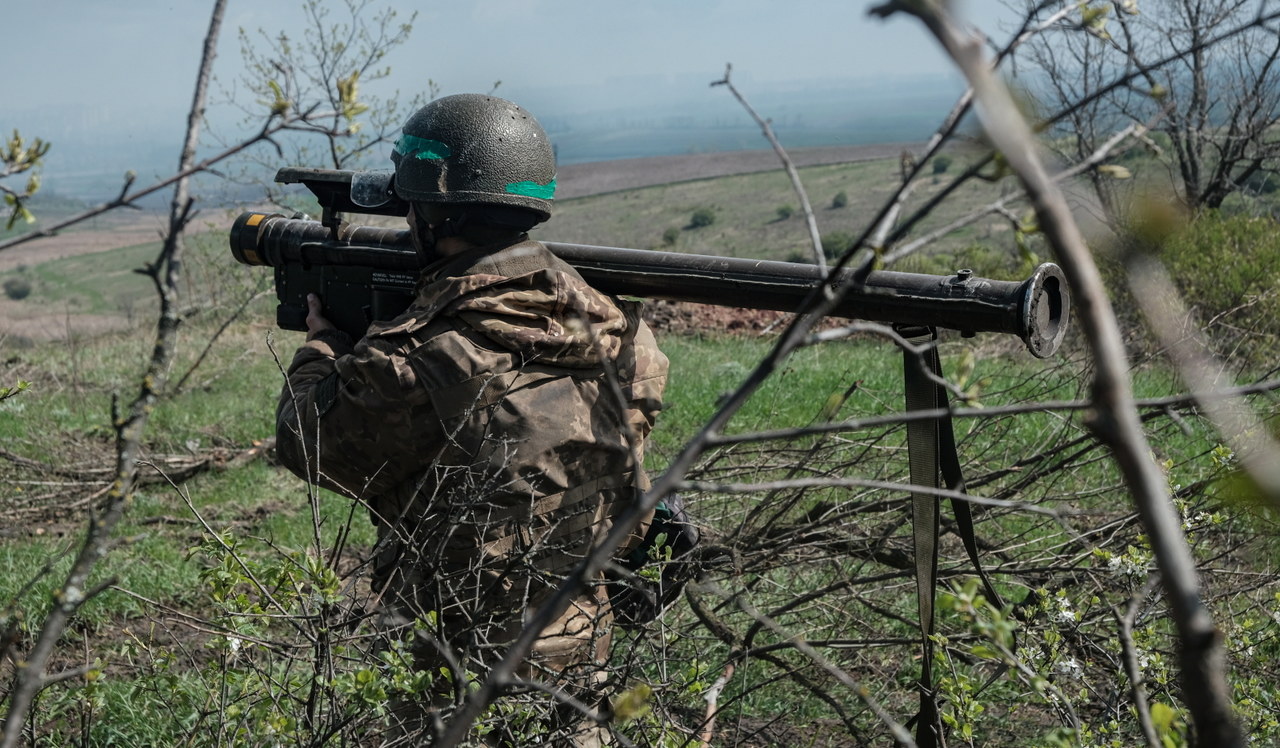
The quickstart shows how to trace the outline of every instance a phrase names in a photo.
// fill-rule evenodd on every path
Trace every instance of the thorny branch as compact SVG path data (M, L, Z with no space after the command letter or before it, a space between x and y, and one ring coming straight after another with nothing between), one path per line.
M132 500L134 483L138 472L137 457L148 418L167 377L179 323L178 298L182 266L183 234L192 209L187 182L193 168L194 156L226 0L217 0L212 12L187 123L187 130L170 210L168 235L151 275L160 296L161 307L153 353L139 391L126 414L113 414L117 452L115 481L100 512L91 517L85 539L62 587L54 594L54 604L42 626L35 644L17 670L0 741L1 748L14 748L22 738L23 727L37 693L50 682L45 669L56 644L69 622L89 598L88 576L109 549L112 533Z
M1230 747L1243 745L1243 735L1232 708L1220 635L1201 599L1199 577L1165 481L1151 457L1151 451L1140 426L1127 373L1127 358L1118 325L1100 276L1066 202L1037 155L1034 137L1007 88L991 72L978 39L960 30L942 3L919 0L895 2L873 8L872 13L883 17L902 11L918 17L965 75L974 89L984 130L1023 183L1039 217L1040 226L1059 259L1076 296L1078 316L1095 365L1093 395L1095 407L1088 424L1110 448L1125 479L1152 544L1183 647L1182 684L1200 739L1207 745Z

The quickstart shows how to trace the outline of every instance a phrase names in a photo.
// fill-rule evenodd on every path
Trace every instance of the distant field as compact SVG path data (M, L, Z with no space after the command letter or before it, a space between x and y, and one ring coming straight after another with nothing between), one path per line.
M558 169L558 199L565 200L645 187L781 169L781 162L773 150L765 149L654 157L562 165ZM904 150L917 151L920 144L902 143L886 143L876 145L815 147L788 150L788 157L796 167L850 163L895 158Z
M536 236L547 240L777 260L809 256L809 239L799 202L786 174L781 169L655 186L566 200L559 205L553 219ZM798 169L822 235L850 239L864 230L900 182L898 157L857 162L806 167ZM1016 255L1007 220L989 217L947 236L933 250L954 252L976 243L1007 257L1011 268L1016 266ZM984 182L962 188L913 233L918 235L998 198L998 188ZM948 175L943 175L936 184L927 176L906 205L905 216L941 189ZM710 209L715 216L713 224L696 229L690 224L694 210ZM831 207L835 196L844 191L848 204L840 208ZM664 232L677 237L670 245L664 241ZM964 168L959 157L950 172ZM782 218L779 209L790 209L790 217Z

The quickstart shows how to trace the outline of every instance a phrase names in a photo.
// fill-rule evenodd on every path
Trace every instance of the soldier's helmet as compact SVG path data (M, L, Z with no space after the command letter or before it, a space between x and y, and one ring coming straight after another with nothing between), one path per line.
M419 109L407 121L391 155L395 166L395 193L408 201L447 204L475 204L519 208L535 213L539 222L550 217L556 185L555 154L543 128L531 114L512 102L496 97L478 94L460 94L440 98Z

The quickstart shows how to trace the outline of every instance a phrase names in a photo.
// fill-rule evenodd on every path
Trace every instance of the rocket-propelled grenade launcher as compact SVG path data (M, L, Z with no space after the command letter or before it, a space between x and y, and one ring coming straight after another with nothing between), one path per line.
M244 213L235 221L230 234L232 255L243 264L273 266L278 300L277 323L282 329L306 331L307 293L317 293L323 301L325 317L357 340L372 321L392 319L412 303L422 261L405 230L352 225L343 221L342 213L357 213L404 217L409 205L389 194L389 172L355 172L286 168L277 173L276 182L305 184L318 198L323 212L321 221L259 212ZM848 270L827 281L842 288L843 296L831 315L893 324L954 329L963 333L994 332L1016 334L1034 356L1045 358L1056 352L1066 332L1070 303L1069 290L1060 267L1046 262L1023 281L1001 281L974 277L968 269L946 276L872 270L861 286L853 284ZM587 282L605 293L789 312L796 311L824 277L815 265L545 242L550 251L577 269Z

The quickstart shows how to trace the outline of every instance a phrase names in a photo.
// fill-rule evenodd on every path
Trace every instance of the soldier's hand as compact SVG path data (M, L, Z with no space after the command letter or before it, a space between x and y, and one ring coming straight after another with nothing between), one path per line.
M312 293L307 295L308 314L305 321L308 329L307 340L313 339L320 331L336 329L334 325L323 316L321 300L316 294Z

